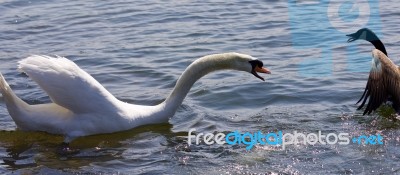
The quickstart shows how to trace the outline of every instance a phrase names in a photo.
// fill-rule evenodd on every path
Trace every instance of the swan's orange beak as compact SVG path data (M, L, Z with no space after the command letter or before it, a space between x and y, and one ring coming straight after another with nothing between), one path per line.
M256 66L253 70L252 73L253 75L262 80L265 81L265 79L257 74L257 72L260 73L271 74L270 70L268 70L268 69L264 67L260 67Z
M255 67L255 71L261 73L271 74L270 70L264 67L259 68L261 67Z

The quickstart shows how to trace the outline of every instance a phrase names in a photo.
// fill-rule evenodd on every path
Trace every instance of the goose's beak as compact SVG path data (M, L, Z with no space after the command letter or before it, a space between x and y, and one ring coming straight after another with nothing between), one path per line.
M257 74L257 72L260 73L271 74L270 70L266 69L268 68L262 67L261 68L257 66L257 67L254 68L252 72L253 75L262 80L265 81L265 79Z
M356 36L356 33L351 34L345 35L349 37L348 41L346 42L352 42L358 39Z

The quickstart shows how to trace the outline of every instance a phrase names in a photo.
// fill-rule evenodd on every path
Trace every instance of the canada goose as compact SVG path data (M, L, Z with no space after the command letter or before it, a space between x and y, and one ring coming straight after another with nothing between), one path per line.
M357 104L362 100L362 104L358 108L358 110L362 108L366 102L369 96L369 100L366 108L364 111L363 115L368 114L375 110L383 103L387 101L390 96L392 101L392 106L399 115L400 111L400 68L396 65L381 51L375 48L372 52L372 60L370 73L368 81L364 92Z
M348 42L352 42L357 40L360 39L368 41L375 46L375 48L379 50L387 56L388 56L387 52L383 43L373 31L367 28L361 28L363 29L359 29L356 33L345 35L349 37ZM396 109L397 108L398 108L397 105L393 102L393 98L392 95L389 94L387 98L384 102L388 101L392 103L392 107ZM363 105L362 105L357 109L361 109ZM362 98L357 102L358 103L360 102ZM365 110L364 112L364 116L366 114ZM399 110L398 109L395 111L399 112ZM365 90L363 95L364 96L365 94ZM368 87L366 87L366 91L367 89ZM367 113L371 113L371 111ZM368 82L367 85L368 86Z

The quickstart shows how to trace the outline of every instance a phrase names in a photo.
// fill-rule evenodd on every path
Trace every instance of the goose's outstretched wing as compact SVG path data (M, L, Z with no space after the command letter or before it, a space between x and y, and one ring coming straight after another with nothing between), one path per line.
M96 110L100 112L106 112L109 110L114 110L114 106L116 98L105 89L102 85L86 72L78 67L75 63L63 57L53 57L41 55L34 55L19 61L19 70L24 72L40 86L50 97L53 102L70 110L76 113L96 112Z
M364 111L363 115L368 114L377 109L382 103L386 102L389 96L391 96L394 104L396 106L400 104L400 71L398 67L383 53L377 49L374 49L372 52L373 59L372 60L372 66L367 84L364 92L358 103L362 101L361 105L358 108L358 110L362 108L365 104L369 97L369 100L366 108Z

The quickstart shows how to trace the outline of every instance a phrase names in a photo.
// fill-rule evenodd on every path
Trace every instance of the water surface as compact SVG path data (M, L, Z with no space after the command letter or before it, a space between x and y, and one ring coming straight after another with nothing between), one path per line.
M363 92L368 76L369 60L352 60L359 63L360 72L351 72L346 69L347 62L346 47L350 45L355 47L351 54L369 54L373 46L365 41L347 44L347 38L329 37L323 25L319 31L330 40L344 41L332 47L332 75L312 77L301 74L300 69L313 69L313 67L299 66L302 61L321 54L320 49L302 49L293 47L288 5L288 1L237 1L228 3L221 1L204 2L176 1L90 1L79 2L69 1L44 1L8 0L0 2L0 70L18 96L31 104L47 103L51 100L34 82L16 70L18 61L32 54L55 54L69 58L94 77L119 99L136 104L154 105L165 99L183 70L196 58L209 54L234 51L249 54L260 59L272 72L263 83L252 75L242 72L226 71L207 75L195 84L174 117L164 124L144 126L129 131L84 137L71 142L71 147L81 150L78 154L65 156L56 153L63 137L39 132L22 132L16 130L16 126L7 111L4 101L0 100L0 171L6 173L68 174L72 173L139 174L254 174L258 173L277 174L399 174L400 150L400 123L380 117L376 114L363 117L361 111L356 111L355 103ZM228 132L236 130L273 132L280 130L287 132L346 132L354 135L379 133L384 136L384 145L338 145L292 146L283 151L270 147L258 146L247 152L244 146L194 145L188 146L186 136L190 128L196 128L198 132ZM394 61L398 64L399 42L398 3L394 1L380 2L381 37ZM328 41L316 44L315 48L325 45Z

